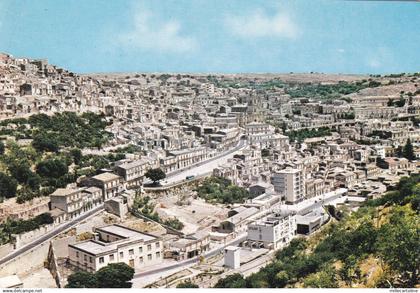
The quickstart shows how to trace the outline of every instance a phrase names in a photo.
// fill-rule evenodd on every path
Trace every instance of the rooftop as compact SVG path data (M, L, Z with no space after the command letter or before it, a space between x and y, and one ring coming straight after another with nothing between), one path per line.
M94 179L106 182L109 181L116 180L120 178L121 177L117 175L112 173L106 172L104 173L102 173L93 177Z

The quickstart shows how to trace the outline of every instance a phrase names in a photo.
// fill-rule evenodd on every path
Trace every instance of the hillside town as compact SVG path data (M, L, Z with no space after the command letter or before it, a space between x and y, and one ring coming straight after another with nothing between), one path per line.
M420 74L367 75L297 74L163 74L159 73L79 74L58 67L45 61L0 54L0 287L9 288L29 287L56 288L71 287L79 273L95 275L110 265L124 263L134 270L132 286L153 288L174 287L187 284L207 288L221 285L221 281L237 275L246 278L253 276L299 239L311 241L342 219L359 212L366 203L380 199L406 178L418 174L420 163ZM365 278L364 286L371 284L374 273Z

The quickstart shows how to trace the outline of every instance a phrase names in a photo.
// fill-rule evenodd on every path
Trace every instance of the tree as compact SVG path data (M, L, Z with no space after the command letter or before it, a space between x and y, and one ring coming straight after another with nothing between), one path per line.
M36 172L42 177L58 178L68 173L68 168L67 166L62 160L58 159L47 159L47 160L39 162L36 167Z
M190 281L184 281L186 282L182 282L177 285L176 288L199 288L199 286L195 284Z
M268 157L270 155L270 151L267 149L262 149L261 152L261 156L264 157Z
M97 281L94 273L87 272L83 271L77 271L69 276L68 279L68 283L65 288L97 288Z
M5 174L1 172L0 173L0 197L4 197L9 198L16 196L17 184L16 180Z
M154 169L150 169L145 173L145 177L150 178L148 179L152 180L154 185L159 181L167 177L166 176L166 175L162 169L158 168Z
M0 155L3 155L5 152L5 146L3 142L1 140L0 143Z
M411 161L411 160L415 160L416 158L414 151L413 146L410 139L407 139L407 141L403 149L403 156L407 159Z
M32 145L37 151L41 152L45 151L52 152L56 152L60 149L58 143L53 137L45 135L38 135L33 138Z
M222 279L219 279L217 283L215 284L214 288L244 288L246 287L246 283L245 280L241 274L237 273L230 275Z
M400 158L403 157L403 148L400 144L396 149L395 151L395 155Z
M418 268L420 253L420 236L418 224L418 216L414 211L410 210L408 206L398 207L392 216L389 222L380 228L378 243L378 247L379 255L383 258L385 262L389 264L391 268L400 274L405 286L413 288L415 287L418 281L419 273L419 266Z
M335 271L332 267L326 267L321 271L315 274L312 274L305 278L303 283L304 287L309 288L338 288L338 283L336 278Z
M95 274L97 281L98 287L103 288L131 288L132 286L131 279L132 281L135 272L133 268L128 265L124 263L111 263L97 271Z
M73 159L73 162L77 165L79 165L81 161L83 156L82 157L82 153L80 149L75 148L70 150L70 154Z

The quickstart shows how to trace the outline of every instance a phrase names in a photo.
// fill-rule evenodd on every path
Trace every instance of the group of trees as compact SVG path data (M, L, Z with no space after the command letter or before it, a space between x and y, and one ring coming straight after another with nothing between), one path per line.
M158 213L154 211L155 205L151 200L150 196L141 196L137 194L133 205L134 215L139 212L143 216L154 221L167 226L176 230L181 230L184 228L184 224L178 219L174 218L163 220L159 217Z
M206 201L214 203L232 204L233 203L242 203L251 197L250 193L246 189L232 184L230 180L224 178L218 177L211 177L206 179L205 179L203 183L197 188L197 192L198 196L205 199Z
M396 156L399 157L403 157L411 161L416 159L416 157L413 146L410 139L407 139L407 141L405 145L403 146L398 146L396 150Z
M67 279L68 283L65 288L131 288L132 284L131 280L133 279L135 270L133 268L124 263L112 263L98 270L97 272L93 273L83 271L79 271L72 274Z
M43 114L33 115L27 119L23 118L0 121L3 130L11 130L10 135L14 135L16 139L25 138L33 139L31 145L19 145L12 141L7 141L7 146L0 141L0 161L4 167L0 172L0 199L5 198L17 197L17 201L21 203L36 197L45 195L57 188L64 187L69 183L74 182L80 175L94 175L97 170L103 168L108 168L112 162L125 157L123 153L112 153L106 156L92 155L83 156L80 148L99 146L108 140L110 136L105 130L107 123L104 116L91 113L78 114L66 112L49 116ZM75 171L69 174L69 167L73 162L76 166Z
M326 127L322 127L318 129L306 129L289 131L285 133L289 138L292 141L302 142L306 139L308 138L319 137L327 136L331 135L331 130Z
M56 151L61 147L76 147L80 148L87 147L99 147L111 137L111 134L105 131L106 123L105 116L92 113L84 113L81 115L71 112L65 112L61 113L58 113L53 116L48 116L44 114L32 115L27 121L33 130L33 145L35 149L47 151Z
M286 248L276 253L275 261L245 279L238 273L219 280L215 287L231 288L244 287L253 288L276 287L293 287L297 286L329 288L334 287L351 287L355 284L360 284L381 287L415 287L418 281L419 273L418 262L420 258L420 236L418 224L418 219L420 196L420 175L416 174L410 177L402 178L394 190L385 194L382 198L375 200L368 200L365 205L355 212L343 218L337 223L332 223L321 232L320 239L314 243L311 239L295 238ZM365 269L365 262L373 263L377 274L373 274Z
M49 213L43 213L31 219L25 220L13 220L7 219L4 223L0 224L0 245L9 242L12 234L19 234L34 230L44 225L53 223L53 219Z
M377 87L381 85L381 83L373 80L363 80L361 81L353 82L349 82L341 81L336 84L325 84L307 83L299 84L292 86L286 87L286 92L293 98L298 98L303 97L312 98L327 99L329 100L334 99L338 99L344 95L346 95L357 92L363 89Z

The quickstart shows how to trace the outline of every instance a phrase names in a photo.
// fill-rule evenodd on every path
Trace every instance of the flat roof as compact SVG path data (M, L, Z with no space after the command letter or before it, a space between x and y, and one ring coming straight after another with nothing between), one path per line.
M80 189L74 189L62 188L58 188L58 189L54 191L51 195L52 196L67 196L76 193L80 191Z
M107 232L121 237L124 238L141 238L145 241L156 239L157 237L150 235L142 233L133 229L117 225L111 225L109 226L102 227L100 228L96 228L96 230L101 231Z
M135 160L135 161L124 163L118 166L120 168L125 169L129 169L146 164L147 164L147 161L145 160Z
M0 288L7 288L14 287L19 285L23 285L23 283L17 275L9 275L11 276L1 277L0 278Z
M98 254L115 249L117 247L114 245L110 244L106 245L107 243L103 244L97 241L93 240L90 240L86 241L73 244L71 246L84 251L91 254Z
M102 181L108 181L115 180L120 178L121 177L117 175L109 172L105 172L105 173L100 174L93 177L92 178Z

